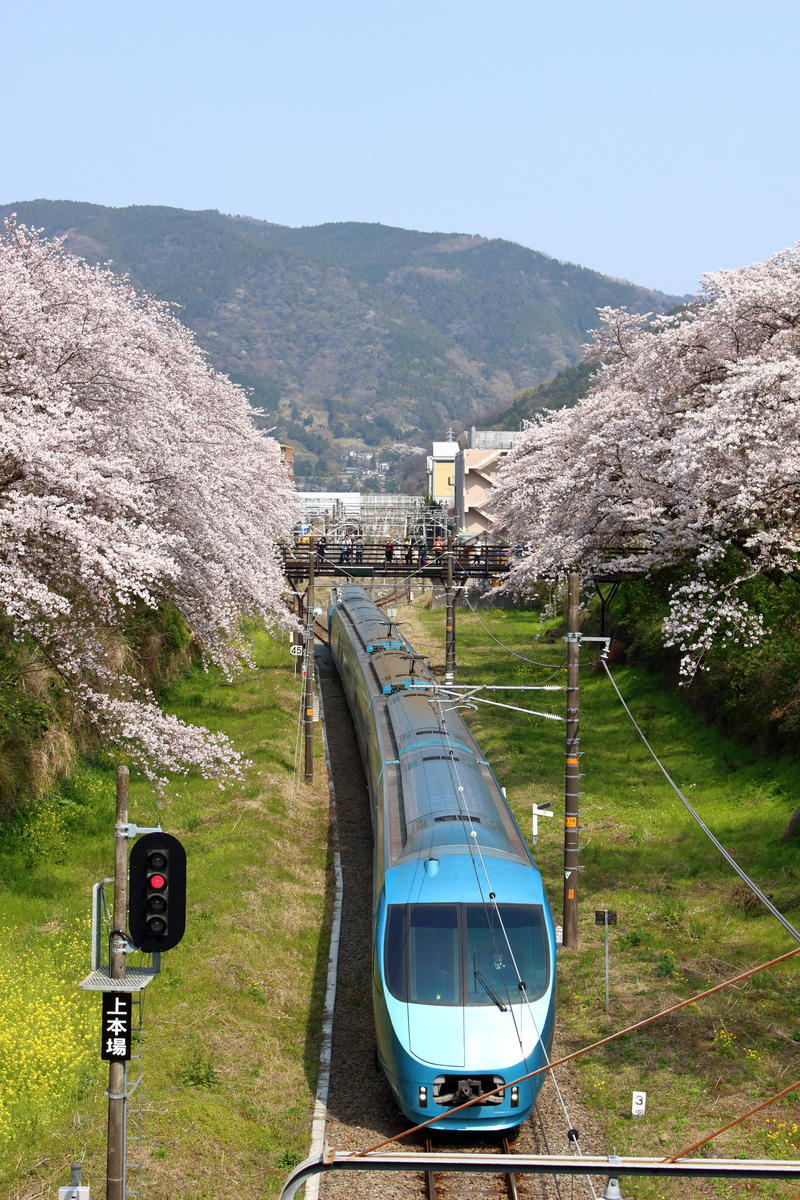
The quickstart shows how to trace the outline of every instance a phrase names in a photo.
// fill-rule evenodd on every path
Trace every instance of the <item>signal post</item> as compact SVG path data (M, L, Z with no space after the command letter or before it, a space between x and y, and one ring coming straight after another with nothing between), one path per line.
M124 980L126 971L125 963L127 912L127 859L129 770L123 765L117 768L116 797L115 860L113 911L113 925L109 945L109 973L112 980ZM107 1145L106 1200L123 1200L125 1185L124 1149L126 1096L126 1059L113 1058L109 1060Z
M94 885L92 900L92 941L91 972L78 985L84 990L102 992L101 1058L109 1063L106 1175L106 1200L126 1200L126 1130L128 1090L127 1068L131 1055L133 1032L133 993L140 993L159 973L161 952L171 949L182 939L185 929L186 891L186 856L182 843L159 827L140 827L128 821L129 768L123 765L117 767L114 875ZM152 954L152 965L127 966L126 955L138 951ZM114 883L111 912L105 904L105 884ZM111 921L108 937L108 964L103 963L104 931ZM84 1194L89 1188L73 1187L60 1190ZM132 850L128 861L128 839L139 838Z

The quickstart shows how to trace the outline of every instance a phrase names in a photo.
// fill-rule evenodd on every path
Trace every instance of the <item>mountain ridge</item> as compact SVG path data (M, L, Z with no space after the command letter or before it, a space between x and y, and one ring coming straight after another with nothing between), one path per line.
M612 278L507 241L465 233L423 232L375 223L335 222L293 228L248 216L141 205L113 208L88 202L36 200L0 206L0 217L16 212L18 221L65 238L66 249L128 275L135 286L179 306L178 315L194 332L215 366L249 389L261 423L297 446L299 474L319 486L338 475L341 456L349 450L372 450L399 462L406 459L405 446L423 448L451 424L481 423L489 413L511 412L517 393L534 388L577 362L599 305L625 305L635 311L666 311L682 299Z

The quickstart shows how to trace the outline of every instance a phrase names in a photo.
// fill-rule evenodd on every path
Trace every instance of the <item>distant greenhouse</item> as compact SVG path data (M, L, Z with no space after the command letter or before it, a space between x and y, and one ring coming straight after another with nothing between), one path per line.
M303 506L303 525L309 532L313 530L336 536L356 527L366 536L372 537L393 535L400 537L431 527L446 528L446 509L444 505L426 503L422 497L417 495L347 492L299 492L298 496Z

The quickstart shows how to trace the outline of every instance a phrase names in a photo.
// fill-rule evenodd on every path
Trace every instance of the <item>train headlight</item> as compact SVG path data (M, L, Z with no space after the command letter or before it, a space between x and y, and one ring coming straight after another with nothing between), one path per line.
M427 1107L428 1103L428 1090L426 1086L419 1086L418 1091L418 1103L421 1108Z
M519 1087L515 1085L510 1088L510 1104L513 1109L519 1106Z

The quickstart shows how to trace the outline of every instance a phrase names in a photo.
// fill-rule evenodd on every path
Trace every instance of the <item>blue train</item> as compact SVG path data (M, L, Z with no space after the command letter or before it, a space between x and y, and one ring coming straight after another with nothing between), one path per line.
M439 1116L437 1127L452 1130L505 1130L519 1125L531 1111L545 1074L515 1085L512 1081L544 1065L550 1052L555 1008L555 939L552 919L540 876L494 774L458 713L432 697L430 671L361 587L345 586L334 593L329 614L330 644L354 722L371 799L374 844L372 988L378 1058L401 1110L414 1124ZM498 1088L503 1090L448 1117L448 1110Z

